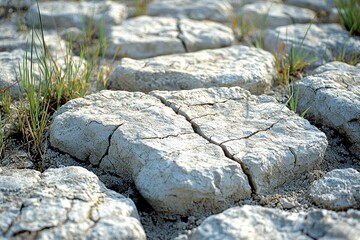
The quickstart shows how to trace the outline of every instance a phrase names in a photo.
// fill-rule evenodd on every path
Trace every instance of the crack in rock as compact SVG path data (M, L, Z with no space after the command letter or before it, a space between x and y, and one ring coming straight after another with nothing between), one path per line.
M159 139L164 139L172 137L177 137L183 135L187 135L192 134L194 133L181 133L179 134L175 134L177 135L172 134L164 136L148 137L141 138L139 139L144 140Z
M297 163L297 156L293 148L292 147L288 147L289 151L290 151L294 158L294 167L296 167Z
M108 155L110 147L111 147L111 141L112 137L116 130L118 130L121 126L125 124L126 123L121 123L123 124L116 125L114 129L108 137L108 145L106 150L102 157L100 159L98 164L94 166L99 166L103 160L105 156L106 157Z
M196 134L208 141L208 142L220 147L222 149L225 156L226 157L231 160L235 162L240 165L244 173L247 177L248 178L248 182L251 188L251 190L254 194L256 191L255 186L251 176L247 170L246 172L246 170L241 162L236 161L228 152L224 147L209 140L210 139L200 133L194 123L187 118L187 116L182 114L178 112L170 106L169 105L164 98L160 97L159 97L155 95L155 97L159 99L165 106L170 108L178 115L185 117L186 120L190 123L193 130ZM222 103L224 103L233 99L227 99L227 100ZM217 104L215 103L214 103L210 105ZM206 104L204 105L208 105L210 104ZM190 106L194 106L196 105L192 105ZM178 110L180 109L179 107Z
M220 143L221 144L218 144L215 142L211 140L211 138L208 140L211 141L215 144L219 145L220 146L226 143L233 141L239 140L248 139L257 134L261 132L265 132L271 129L272 128L282 120L283 119L280 119L278 120L270 125L270 126L264 129L261 129L254 132L246 136L239 138L234 139L230 139ZM205 135L204 137L206 137Z

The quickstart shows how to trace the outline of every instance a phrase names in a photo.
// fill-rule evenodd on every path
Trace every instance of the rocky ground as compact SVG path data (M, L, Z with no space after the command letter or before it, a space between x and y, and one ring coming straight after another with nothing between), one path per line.
M131 1L40 1L45 38L51 53L61 60L71 33L75 45L81 43L84 23L92 18L98 28L103 22L108 48L101 63L111 70L105 90L68 102L56 112L46 133L44 162L40 164L30 154L26 145L15 136L9 137L0 165L0 238L9 239L65 238L146 239L357 239L360 234L360 37L350 35L339 23L334 1L281 1L153 0L146 6L146 16L134 17L139 11ZM0 1L0 88L10 92L15 105L20 91L18 65L27 49L29 26L40 26L34 1ZM274 54L279 54L279 45L306 49L309 58L317 56L293 84L298 115L287 108L289 95L288 86L279 84ZM234 27L235 16L242 16L255 30L248 34L238 18L238 26ZM262 48L251 47L261 39ZM38 172L40 165L46 171ZM306 110L305 119L300 116Z

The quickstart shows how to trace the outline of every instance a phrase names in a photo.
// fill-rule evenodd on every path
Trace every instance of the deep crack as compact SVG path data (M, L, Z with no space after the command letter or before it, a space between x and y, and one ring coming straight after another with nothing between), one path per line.
M211 139L200 133L197 126L184 115L174 110L166 100L162 97L157 96L155 95L165 106L170 108L178 115L184 116L186 120L190 123L192 128L193 128L194 133L198 134L200 136L208 141L208 142L218 146L222 149L225 156L227 158L235 162L241 166L244 174L247 176L249 185L250 185L252 192L255 193L256 191L256 189L252 178L248 171L248 170L241 162L237 161L234 158L227 150L227 149L220 145L212 141L211 140ZM232 99L229 99L224 102L226 102Z
M112 132L111 133L108 137L108 145L106 150L102 157L100 159L98 164L94 166L99 166L104 158L105 157L108 155L110 147L111 147L111 141L112 137L116 130L120 128L121 126L125 124L126 123L121 123L123 124L116 125Z

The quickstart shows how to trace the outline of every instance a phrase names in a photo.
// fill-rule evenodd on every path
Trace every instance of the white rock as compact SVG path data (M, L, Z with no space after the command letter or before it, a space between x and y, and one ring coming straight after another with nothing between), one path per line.
M189 52L194 51L211 48L216 48L230 46L234 41L234 37L231 29L218 23L196 21L187 19L178 19L166 17L156 17L142 16L127 20L120 26L114 26L109 30L107 56L112 58L115 56L125 56L137 59L145 58L168 54Z
M159 212L184 214L201 213L227 207L236 201L249 197L251 190L246 176L243 172L240 164L226 157L220 147L211 143L193 131L190 123L160 102L158 98L140 93L102 91L102 92L68 102L56 114L50 129L50 137L51 145L82 160L88 160L93 164L135 183L136 187L145 199Z
M22 50L15 50L11 52L0 52L0 64L1 68L0 75L0 89L10 91L10 93L12 97L16 97L19 95L21 87L20 89L19 87L18 80L20 76L19 71L19 67L22 63L25 52Z
M25 32L19 31L17 25L6 20L4 21L0 21L0 51L11 51L21 49L30 52L32 40L32 35L31 31ZM64 56L66 51L66 42L63 40L61 38L56 31L52 30L43 30L44 38L48 49L53 56L53 57L60 56ZM36 47L39 53L43 47L42 42L40 30L35 30L33 39L34 47Z
M269 193L276 187L310 170L317 164L321 162L327 146L326 136L306 120L300 117L272 98L264 95L257 97L240 88L221 88L217 89L196 89L188 91L167 92L155 91L150 93L160 98L163 102L188 119L197 133L222 148L228 157L240 163L249 178L256 193Z
M0 51L12 51L18 49L26 49L28 44L28 34L23 32L19 32L16 25L8 21L0 21L0 33L1 31L0 38Z
M230 22L233 16L233 10L231 5L227 1L219 0L199 0L195 1L191 0L153 0L148 6L147 10L147 14L151 16L167 16L179 18L189 18L199 20L208 20L220 22Z
M105 187L94 174L80 167L66 167L68 168L49 169L42 173L32 170L1 169L0 174L0 194L1 198L0 207L0 238L4 239L23 238L29 238L29 236L36 236L40 239L85 239L97 237L123 239L146 239L135 205L131 200Z
M286 2L287 4L301 7L311 9L317 11L321 11L330 12L333 7L335 7L335 0L319 0L315 1L311 0L287 0Z
M338 213L324 210L310 210L309 212L291 213L275 209L271 209L258 206L247 206L231 208L222 213L208 217L189 237L190 240L230 239L275 239L279 240L298 239L337 239L356 240L360 234L360 212L355 210L351 210L347 212Z
M157 57L143 60L136 60L124 58L111 74L108 83L108 87L114 89L122 89L130 91L142 91L147 92L153 90L175 90L199 88L206 87L239 86L252 92L252 93L259 94L270 88L275 74L274 58L272 54L260 49L243 46L235 46L226 48L213 50L204 50L199 52Z
M0 7L13 7L21 9L24 8L29 8L32 4L36 3L36 0L0 0Z
M314 66L318 66L342 56L345 52L345 57L349 58L353 55L360 55L360 38L355 36L349 37L349 33L341 28L341 26L337 24L312 24L307 34L306 33L309 27L309 24L295 24L293 25L278 27L275 29L267 29L264 33L264 48L269 51L274 53L279 51L279 46L282 42L287 46L285 50L290 51L291 46L300 49L304 52L309 52L309 57L316 56L317 60L311 64Z
M229 3L236 9L243 6L244 5L254 3L260 1L258 0L228 0ZM264 0L261 2L273 2L280 3L283 1L281 0Z
M346 135L353 144L360 149L360 65L353 66L340 62L332 62L320 67L314 71L314 75L305 78L296 84L296 88L299 93L298 102L298 111L301 112L310 106L311 107L307 114L307 117L337 130Z
M253 25L259 28L271 27L275 27L297 23L309 23L314 19L316 15L314 11L304 8L296 7L278 3L266 2L256 2L252 4L248 4L239 9L238 15L243 17L243 18L248 24Z
M309 189L309 197L318 205L325 208L333 210L342 210L350 208L356 208L360 206L360 173L354 169L350 168L348 169L337 169L327 173L325 176L318 180L313 182Z
M41 14L43 27L48 28L60 29L74 27L82 29L88 25L92 20L95 26L99 26L103 20L105 26L116 24L120 24L127 16L127 9L125 5L111 1L99 2L80 2L58 1L53 2L43 2L39 3L39 6ZM26 16L28 26L33 27L31 26L40 27L40 18L39 20L37 5L33 4L29 9Z

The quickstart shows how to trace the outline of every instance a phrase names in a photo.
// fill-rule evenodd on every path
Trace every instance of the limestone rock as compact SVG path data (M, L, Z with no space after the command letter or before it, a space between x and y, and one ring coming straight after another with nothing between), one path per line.
M14 24L8 21L4 20L5 21L0 21L0 30L1 34L0 35L0 51L11 51L17 49L24 49L24 51L27 47L28 38L28 34L21 32L19 32L17 26Z
M225 208L236 201L249 197L251 191L247 177L243 172L240 164L226 157L222 149L194 132L189 122L183 117L177 114L170 108L161 103L159 99L142 93L103 91L102 92L73 100L62 106L55 115L54 120L50 128L50 141L52 146L70 154L84 161L88 160L93 164L135 183L136 187L145 199L159 212L183 214L193 214Z
M36 3L36 0L0 0L0 7L14 7L19 9L28 8L33 4Z
M3 51L12 52L10 51L21 49L30 52L32 40L32 35L31 31L25 32L19 30L17 25L7 20L3 20L5 21L0 21L0 52ZM58 57L66 55L66 43L55 30L44 30L44 39L49 50L53 57ZM36 47L40 54L41 48L42 50L41 34L39 30L35 30L34 35L34 48Z
M178 19L166 17L156 17L143 16L127 20L120 26L114 26L109 30L107 56L111 58L115 56L125 56L137 59L145 58L168 54L189 52L207 49L229 46L234 42L234 37L231 29L218 23L196 21L188 19Z
M271 27L275 27L297 23L309 23L314 19L316 15L314 11L304 8L286 5L285 4L269 2L260 2L262 1L246 5L239 9L238 15L242 16L244 20L248 23L253 25L259 28Z
M42 173L32 170L0 169L0 239L11 239L15 238L24 239L91 239L99 237L108 239L112 238L121 239L146 239L144 231L140 223L138 214L135 206L131 200L105 187L94 174L80 167L68 167L56 169L49 169Z
M293 24L295 25L283 26L272 29L267 29L264 33L264 48L269 51L274 53L279 51L279 45L283 42L286 46L286 50L289 52L292 46L305 52L309 52L309 57L315 56L318 59L311 65L318 66L342 56L345 50L345 58L349 59L353 56L360 55L360 37L349 37L349 33L341 28L341 26L337 24L312 24L307 34L306 33L309 27L309 24ZM301 45L301 42L305 35L306 37Z
M153 90L175 90L190 89L206 87L239 86L255 94L259 94L270 88L275 74L274 58L272 54L260 49L243 46L234 46L226 48L213 50L204 50L199 52L157 57L143 60L136 60L124 58L111 74L108 83L108 87L112 89L121 89L131 91L140 91L147 92Z
M334 9L335 5L335 0L319 0L315 1L311 0L287 0L286 2L287 4L301 7L311 9L317 11L321 11L330 12L333 7Z
M103 20L105 26L116 24L120 24L127 16L127 9L125 5L111 1L99 2L81 2L59 1L52 2L43 2L39 3L43 26L44 28L61 29L75 27L82 29L87 26L90 21L94 22L95 26L99 26ZM33 4L29 9L26 17L28 26L40 27L40 20L38 16L37 4Z
M260 1L258 0L228 0L229 3L236 9L238 9L240 7L245 6L243 5L254 3ZM262 2L271 2L280 3L283 1L281 0L262 0Z
M11 96L14 97L18 96L20 92L20 89L18 84L19 74L19 64L21 65L22 64L22 60L25 54L26 53L22 50L15 50L11 52L0 52L0 64L1 68L0 75L0 89L10 91Z
M244 171L248 176L256 193L269 193L274 188L312 169L314 165L322 161L327 145L326 136L307 121L289 110L283 105L279 104L272 98L264 95L257 97L240 88L221 88L217 89L196 89L188 91L167 92L155 91L151 93L161 99L166 105L171 107L177 112L185 117L190 122L197 133L222 148L228 157L241 164Z
M275 209L271 209L258 206L247 206L231 208L222 213L208 217L189 237L190 240L225 239L275 239L279 240L296 239L337 239L356 240L360 234L360 212L355 210L350 210L346 212L339 213L323 210L310 210L309 212L291 213Z
M353 66L340 62L331 62L316 69L313 76L309 76L298 82L295 87L299 93L298 102L298 111L301 112L310 106L311 107L307 114L307 117L325 125L335 129L346 135L353 144L360 149L360 65Z
M333 210L342 210L350 208L355 208L360 206L360 173L354 169L350 168L348 169L337 169L327 173L324 177L316 181L310 186L309 193L309 197L318 205L325 208Z
M220 22L230 22L232 18L233 14L233 10L231 5L227 1L219 0L199 0L195 1L191 0L153 0L148 6L147 13L151 16L167 16L179 18L189 18L199 20L208 20Z

